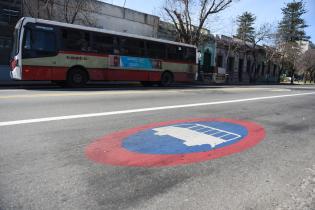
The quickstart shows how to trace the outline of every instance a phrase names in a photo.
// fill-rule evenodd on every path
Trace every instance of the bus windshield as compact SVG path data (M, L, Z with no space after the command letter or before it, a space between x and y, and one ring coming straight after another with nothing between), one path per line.
M24 37L24 43L23 48L27 50L44 51L49 52L53 52L56 50L55 39L55 34L50 31L40 30L36 29L34 30L30 29L26 29L25 32Z
M18 48L19 44L19 30L17 29L14 30L13 39L13 45L11 54L11 58L12 58L18 54L19 50Z

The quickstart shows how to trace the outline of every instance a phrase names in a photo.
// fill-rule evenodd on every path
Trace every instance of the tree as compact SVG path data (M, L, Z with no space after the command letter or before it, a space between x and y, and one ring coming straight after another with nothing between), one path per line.
M23 12L27 15L31 17L38 18L44 18L50 20L52 20L54 15L54 11L56 2L55 1L57 0L23 0L23 6L24 10Z
M248 69L247 73L249 78L250 83L254 83L257 78L257 70L258 54L264 52L265 55L267 55L267 51L262 46L258 45L266 41L272 37L272 26L266 23L262 25L257 29L254 27L256 19L255 15L249 12L244 12L242 15L238 16L237 21L238 25L236 37L242 41L241 51L244 52L246 57L252 56L253 61Z
M202 40L202 31L205 24L211 15L218 13L224 10L231 4L233 0L166 0L164 10L167 16L174 25L176 30L178 34L178 41L191 44L198 45Z
M63 6L63 10L64 20L65 22L73 24L73 23L77 22L81 23L85 25L95 25L95 18L91 17L91 13L95 12L96 9L95 0L64 0Z
M242 41L240 51L244 53L246 57L252 56L253 61L248 69L247 73L249 78L250 83L255 83L257 76L257 67L258 57L259 53L265 52L265 49L259 45L263 42L265 42L272 37L272 26L266 23L262 25L257 29L254 28L256 17L250 13L246 12L237 18L238 26L237 33L235 37Z
M243 40L247 48L246 53L246 55L250 55L253 57L253 61L248 73L250 81L255 83L257 78L257 71L258 57L259 53L265 55L266 53L265 49L260 45L268 40L271 39L272 35L272 27L270 24L266 23L262 25L257 29L256 29L253 35L252 40L251 42L247 42Z
M305 20L301 17L308 11L305 10L305 6L303 0L299 1L294 1L290 3L287 3L286 7L282 8L282 11L283 17L280 23L278 28L279 30L280 39L283 43L284 42L308 41L310 37L306 36L305 29L309 26L305 24Z
M309 49L298 59L298 63L297 65L300 74L304 75L304 82L305 84L308 79L310 82L315 81L315 49Z
M32 17L59 21L73 24L74 23L86 25L91 26L96 26L96 19L92 16L97 10L97 1L93 0L23 0L24 10L25 14Z
M301 17L306 13L305 6L303 0L298 1L294 1L286 5L282 10L283 17L278 27L279 41L279 46L284 58L285 66L290 70L291 80L291 84L293 84L295 71L297 66L297 60L301 55L301 50L298 42L310 40L309 39L305 32L305 28L308 27L305 23L305 20Z
M241 40L243 40L247 42L252 42L254 39L255 34L255 30L254 25L256 18L253 14L248 12L244 12L242 15L238 16L237 20L238 26L236 37L237 38Z
M288 70L291 78L291 84L293 84L294 80L294 76L298 67L299 62L298 61L302 55L302 53L300 45L296 42L284 42L286 43L281 43L279 47L280 47L280 52L282 53L283 63L283 67Z

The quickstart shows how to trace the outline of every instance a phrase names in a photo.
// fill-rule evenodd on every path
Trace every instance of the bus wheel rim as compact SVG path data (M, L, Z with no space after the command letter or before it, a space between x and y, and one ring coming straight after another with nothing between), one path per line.
M76 83L81 83L83 78L81 74L75 74L73 77L73 81Z

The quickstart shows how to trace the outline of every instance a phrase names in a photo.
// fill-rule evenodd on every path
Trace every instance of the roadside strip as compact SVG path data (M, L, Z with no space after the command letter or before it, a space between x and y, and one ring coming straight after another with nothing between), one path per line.
M85 118L98 117L116 115L145 112L162 110L166 110L182 108L198 107L225 104L245 102L264 100L291 97L311 95L315 95L315 92L311 92L307 93L304 93L284 95L272 96L261 97L241 99L223 101L209 102L201 103L187 104L157 107L143 108L126 110L106 112L96 113L83 114L77 115L71 115L54 117L42 118L32 119L20 120L12 121L0 122L0 127L7 126L36 123L43 122L57 121L75 119Z

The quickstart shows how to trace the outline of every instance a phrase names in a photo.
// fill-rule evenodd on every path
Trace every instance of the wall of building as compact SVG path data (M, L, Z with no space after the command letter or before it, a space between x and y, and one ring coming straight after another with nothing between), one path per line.
M119 7L106 3L98 2L99 6L97 11L93 15L96 19L96 25L101 28L122 32L152 37L157 37L157 33L159 25L159 17L139 12L125 8Z
M213 67L215 66L216 52L216 45L215 40L209 39L201 44L198 48L199 54L200 52L200 57L199 59L200 65L204 65L205 63L205 53L210 53L211 58L210 61L210 66L208 67Z
M242 50L242 46L238 40L228 37L222 36L220 37L216 37L217 48L216 51L216 66L221 67L225 69L228 76L227 83L234 84L250 84L250 74L253 79L258 83L274 83L278 81L279 71L280 69L279 64L279 60L267 61L265 52L261 46L257 53L256 64L256 72L251 71L254 60L253 56L249 54L246 55Z
M159 21L159 25L157 33L157 36L158 38L172 41L176 41L177 39L177 33L174 25L170 23L162 21Z
M21 13L21 0L10 0L12 1L4 0L0 0L0 53L0 65L7 64L8 64L9 56L11 50L12 40L12 36L15 24L20 17Z
M120 32L124 32L152 37L157 37L157 32L159 24L159 17L139 12L125 8L102 2L95 0L89 0L83 7L79 12L75 19L74 24L86 25ZM30 8L26 6L24 8L24 15L27 16L37 17L43 19L51 19L56 21L65 22L70 22L65 18L65 14L69 14L68 17L72 17L73 15L74 7L76 3L71 4L67 7L69 12L65 12L63 0L57 0L52 8L51 17L46 10L45 3L40 1L38 6L38 0L28 0L33 6ZM37 8L45 8L38 11ZM70 0L75 2L77 0Z

